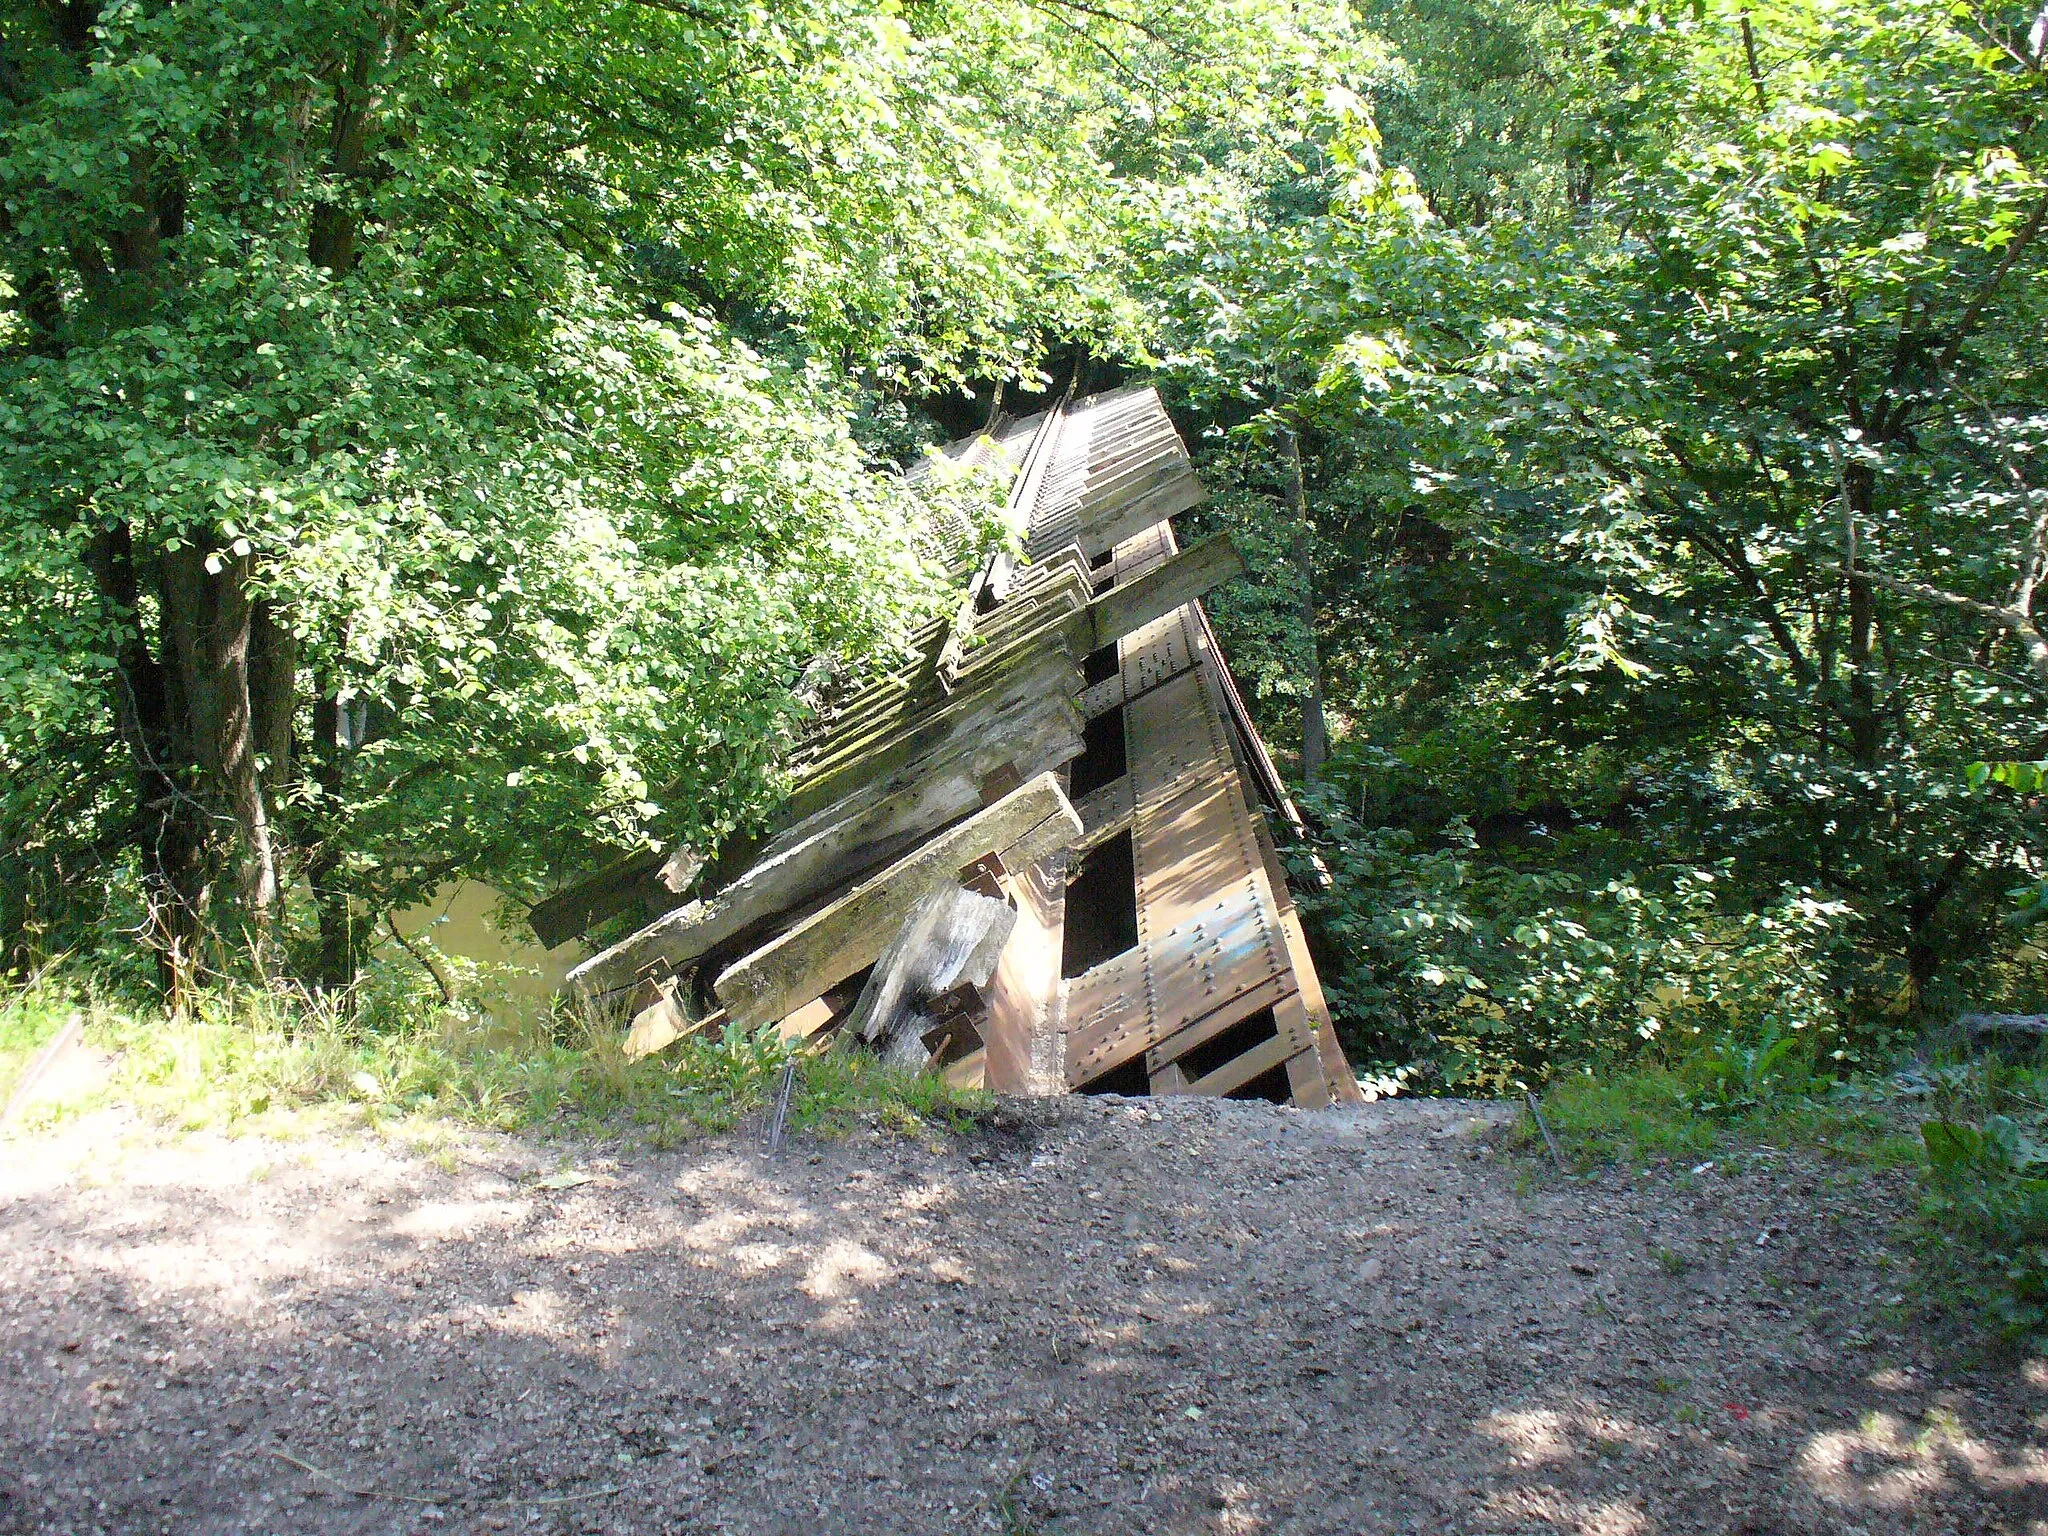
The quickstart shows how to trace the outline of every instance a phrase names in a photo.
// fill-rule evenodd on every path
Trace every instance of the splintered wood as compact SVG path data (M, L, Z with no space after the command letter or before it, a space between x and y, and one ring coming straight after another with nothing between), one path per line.
M797 750L790 798L756 841L723 849L708 865L687 849L628 856L534 909L535 927L556 940L607 921L632 927L570 975L583 995L632 997L631 1054L645 1053L696 1029L778 1023L786 1037L876 1050L893 1061L1011 1092L1103 1091L1251 1095L1313 1107L1359 1095L1333 1031L1266 817L1299 823L1218 650L1199 598L1244 569L1225 539L1181 549L1169 521L1204 496L1178 434L1152 389L1132 387L1061 405L946 451L953 463L1009 476L1006 519L1025 557L977 554L939 475L922 472L935 508L925 541L959 575L961 602L920 638L920 660L839 700Z

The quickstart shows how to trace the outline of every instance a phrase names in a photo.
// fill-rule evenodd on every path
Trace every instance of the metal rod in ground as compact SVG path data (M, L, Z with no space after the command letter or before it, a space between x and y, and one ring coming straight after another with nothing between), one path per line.
M779 1083L774 1105L768 1126L768 1148L771 1156L779 1156L783 1150L788 1113L790 1109L798 1063L793 1059L785 1063Z
M1568 1176L1568 1172L1558 1146L1544 1117L1534 1093L1525 1089L1525 1098L1527 1105L1559 1172Z

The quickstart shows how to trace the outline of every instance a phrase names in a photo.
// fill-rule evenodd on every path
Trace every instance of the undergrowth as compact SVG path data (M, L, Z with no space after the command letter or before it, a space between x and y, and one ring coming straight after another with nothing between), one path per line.
M0 997L0 1047L26 1057L73 1008L83 1013L85 1042L108 1058L106 1071L95 1084L66 1098L39 1099L21 1118L29 1128L110 1104L124 1104L155 1120L182 1128L281 1130L314 1118L342 1116L378 1125L438 1121L516 1131L546 1129L639 1134L657 1148L734 1127L763 1111L788 1060L799 1063L788 1128L833 1136L865 1123L904 1134L968 1128L987 1109L988 1096L951 1087L933 1076L902 1073L856 1053L798 1054L771 1028L683 1039L655 1057L634 1063L623 1055L619 1022L560 1010L547 1019L507 1022L473 996L449 1006L391 989L392 977L372 978L372 985L340 998L224 983L204 990L179 1014L144 1008L83 983L43 980Z
M1932 1310L1975 1320L1995 1339L2016 1348L2048 1348L2048 1051L2021 1061L1959 1053L1909 1061L1895 1072L1840 1079L1818 1071L1799 1052L1768 1041L1753 1047L1728 1046L1601 1073L1567 1074L1549 1085L1539 1103L1569 1172L1577 1174L1608 1164L1711 1162L1760 1147L1802 1148L1870 1168L1913 1168L1921 1177L1920 1209L1905 1235L1918 1252L1919 1289ZM1540 1129L1531 1123L1521 1131L1526 1146L1541 1148Z
M1725 1042L1666 1060L1648 1059L1622 1069L1562 1075L1545 1090L1542 1111L1576 1172L1604 1164L1708 1159L1749 1146L1799 1146L1873 1166L1905 1166L1917 1161L1920 1141L1896 1089L1879 1077L1840 1078L1819 1071L1791 1038L1752 1045Z
M26 1070L38 1051L61 1029L69 1011L59 998L23 994L16 1005L0 1008L0 1103L5 1103L21 1073Z

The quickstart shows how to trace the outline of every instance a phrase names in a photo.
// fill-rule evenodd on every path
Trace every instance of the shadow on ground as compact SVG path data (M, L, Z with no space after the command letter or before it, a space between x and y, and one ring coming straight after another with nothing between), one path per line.
M1564 1186L1535 1180L1471 1105L1395 1104L1317 1114L1217 1102L1068 1101L1009 1109L1005 1127L942 1147L864 1136L767 1160L738 1139L656 1154L489 1138L430 1159L352 1132L293 1142L163 1135L101 1120L0 1144L0 1531L1279 1532L2048 1531L2048 1473L2034 1419L2048 1410L2048 1372L2024 1362L1964 1369L1930 1340L1884 1323L1900 1279L1884 1238L1911 1191L1883 1175L1850 1180L1793 1161L1729 1176L1667 1172Z

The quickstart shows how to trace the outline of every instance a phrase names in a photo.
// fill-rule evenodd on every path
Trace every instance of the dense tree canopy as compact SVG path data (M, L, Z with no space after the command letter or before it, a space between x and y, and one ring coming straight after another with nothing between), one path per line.
M458 873L528 896L653 831L711 844L760 816L817 658L854 670L886 662L945 592L947 558L892 469L1075 353L1166 385L1257 577L1216 603L1227 643L1299 773L1328 887L1309 901L1333 994L1362 1061L1489 1087L1663 1039L1797 1033L1850 1060L1894 1026L1959 1000L2039 1002L2047 634L2035 604L2047 568L2048 12L1921 0L1786 0L1594 7L1567 0L955 4L948 0L40 1L0 17L0 930L17 960L139 933L170 965L227 964L253 934L268 964L341 981L377 915Z
M967 379L1030 376L1048 344L1128 341L1137 318L1118 273L1114 148L1140 114L1161 133L1157 155L1251 89L1294 34L1249 7L1205 40L1117 24L1088 7L536 0L189 4L174 0L46 0L0 20L0 269L10 300L0 339L0 670L9 910L16 946L119 910L178 965L210 931L264 937L303 887L321 921L316 974L345 978L366 919L458 872L527 890L598 841L629 842L658 818L669 834L714 842L760 808L810 659L883 659L940 592L942 552L920 542L918 514L848 425L903 437L903 406Z
M2033 598L2048 559L2040 348L2048 255L2040 19L1914 3L1582 11L1547 7L1388 12L1390 34L1452 43L1441 73L1418 51L1388 101L1387 135L1340 133L1287 189L1228 182L1179 205L1155 280L1189 396L1235 429L1244 522L1268 527L1289 506L1287 448L1298 433L1309 469L1314 624L1273 683L1336 716L1329 828L1339 887L1326 910L1358 1023L1375 1016L1387 1051L1434 1050L1453 1073L1534 1068L1559 1050L1771 1013L1783 1024L1901 1019L1965 989L2034 993L2004 893L2038 880L2041 826L2032 805L1972 781L1972 762L2038 757L2048 674ZM1276 541L1273 564L1299 587L1303 563Z

